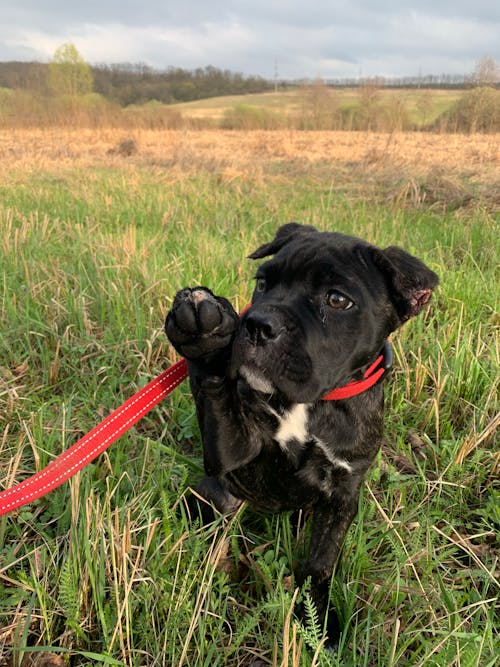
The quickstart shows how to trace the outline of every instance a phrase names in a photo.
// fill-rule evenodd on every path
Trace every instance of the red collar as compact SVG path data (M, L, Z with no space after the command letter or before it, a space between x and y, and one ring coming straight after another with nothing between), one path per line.
M353 397L365 391L375 385L390 369L392 365L393 355L392 349L389 341L385 341L384 345L380 354L370 367L365 371L363 379L358 381L353 381L342 387L335 388L324 396L321 400L341 400Z

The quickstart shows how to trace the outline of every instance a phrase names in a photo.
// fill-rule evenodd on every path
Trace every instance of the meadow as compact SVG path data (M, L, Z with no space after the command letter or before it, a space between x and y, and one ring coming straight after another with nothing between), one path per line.
M275 114L281 119L286 118L300 117L311 112L313 107L324 107L337 108L346 112L354 109L360 104L366 103L368 97L377 102L391 106L397 101L416 125L421 126L436 120L444 111L449 110L462 95L464 91L450 90L434 90L386 89L374 86L367 86L359 88L330 89L318 81L318 83L283 91L216 97L173 104L172 108L181 113L186 120L190 118L203 121L221 121L230 111L242 106L247 106L266 113Z
M176 359L161 329L175 290L184 285L206 284L242 309L250 298L255 265L245 257L282 223L292 220L363 237L380 246L399 245L423 259L442 279L428 311L394 336L395 366L386 388L387 408L385 444L364 486L358 515L349 532L329 593L346 627L338 655L325 654L313 613L305 629L295 622L292 609L301 594L294 587L293 571L307 550L308 517L270 516L243 509L230 519L221 518L207 528L188 524L183 498L203 472L194 405L184 384L116 443L68 483L38 501L0 519L0 667L58 665L197 666L494 667L499 655L500 496L498 435L499 341L500 136L415 133L168 131L52 130L0 130L0 488L7 488L40 469Z
M392 134L399 132L432 132L474 134L480 132L492 135L500 133L500 90L486 85L465 88L461 90L424 88L387 88L375 80L354 88L333 88L318 80L287 88L279 87L273 92L238 94L202 98L194 101L165 103L154 97L154 89L162 100L168 91L163 87L142 91L125 86L125 97L140 100L134 103L110 99L99 93L89 92L80 95L50 94L35 91L0 87L0 129L52 128L57 131L62 129L111 128L132 132L142 129L159 130L268 130L348 132L356 131Z

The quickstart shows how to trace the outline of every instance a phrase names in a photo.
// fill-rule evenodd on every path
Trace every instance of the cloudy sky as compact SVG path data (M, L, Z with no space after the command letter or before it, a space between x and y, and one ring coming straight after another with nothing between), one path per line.
M0 0L0 60L50 60L56 48L66 42L72 42L88 63L142 62L158 68L177 66L189 69L211 65L245 73L274 77L276 66L280 78L367 76L379 75L390 76L449 73L453 74L470 73L480 58L488 54L500 62L500 0L324 0L131 0Z

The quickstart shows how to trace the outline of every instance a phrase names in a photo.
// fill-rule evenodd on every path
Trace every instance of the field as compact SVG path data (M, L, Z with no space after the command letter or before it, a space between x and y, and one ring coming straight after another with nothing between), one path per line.
M276 132L63 130L0 131L0 486L5 489L40 469L176 359L161 329L174 292L185 284L206 284L241 308L249 301L255 268L246 256L281 223L292 220L358 235L380 245L398 244L424 259L442 281L425 316L411 322L394 337L395 369L388 383L385 445L365 483L359 514L351 528L329 593L346 627L338 655L321 651L321 633L312 620L304 630L295 622L293 570L307 549L307 521L243 510L206 528L189 525L183 510L183 496L201 475L201 453L193 405L186 385L179 388L85 470L44 498L0 519L0 667L58 665L196 666L419 666L494 667L500 651L499 616L500 499L498 438L499 302L500 136L492 135L387 134L283 131Z
M431 181L440 177L459 187L487 190L497 204L500 167L500 146L498 134L443 134L412 132L399 133L351 132L302 132L289 130L261 131L181 130L159 131L140 129L130 132L119 130L51 129L47 130L0 130L0 171L10 182L18 176L23 180L27 173L50 174L78 169L99 169L137 173L144 169L178 182L197 175L212 176L225 182L241 179L263 186L284 179L318 180L334 191L350 184L360 186L366 200L366 186L373 192L373 185L404 186L407 180Z
M172 108L180 111L185 118L220 121L228 111L241 105L246 105L254 108L287 116L299 115L304 112L318 94L327 102L334 103L341 109L347 110L355 107L364 93L358 89L325 89L321 86L315 85L284 91L241 95L217 97L191 102L174 104ZM399 100L415 122L419 124L435 120L442 112L450 108L460 97L462 91L435 90L431 91L409 90L378 89L374 92L381 103Z
M459 90L411 89L391 89L369 84L356 88L337 89L329 87L319 81L287 90L280 89L275 92L219 96L188 102L164 104L156 100L122 106L98 94L93 93L71 100L63 96L44 96L0 87L0 128L8 129L47 128L121 128L133 131L139 128L154 130L168 129L225 130L366 131L389 133L407 131L428 131L473 133L482 132L494 133L500 131L500 91L487 87Z

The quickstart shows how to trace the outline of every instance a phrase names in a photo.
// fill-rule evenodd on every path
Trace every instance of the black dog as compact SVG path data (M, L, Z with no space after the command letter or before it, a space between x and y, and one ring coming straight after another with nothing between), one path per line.
M383 390L381 380L389 363L388 335L423 308L438 282L438 276L417 259L395 246L382 250L356 238L293 223L280 227L275 238L249 255L253 260L275 255L259 267L251 306L240 318L226 299L214 295L205 286L178 291L166 320L166 333L177 351L187 358L192 392L195 399L204 450L205 477L197 490L221 512L233 511L244 499L254 507L275 512L312 507L313 519L309 556L299 578L301 582L310 577L311 595L322 622L327 615L329 581L346 532L356 512L360 485L380 446L383 426ZM330 647L338 642L338 623L335 611L330 611L326 624Z

